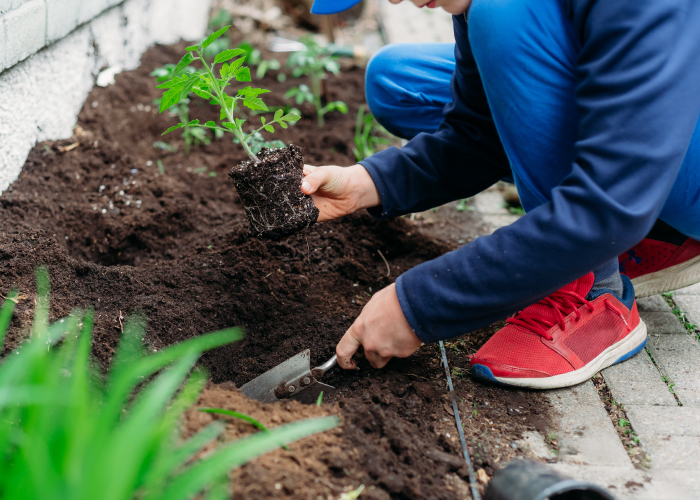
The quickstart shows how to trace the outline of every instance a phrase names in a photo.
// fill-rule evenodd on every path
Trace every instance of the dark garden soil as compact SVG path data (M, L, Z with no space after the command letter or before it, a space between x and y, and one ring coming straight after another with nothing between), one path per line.
M246 339L203 356L214 383L202 395L200 405L225 407L249 413L270 426L312 415L339 414L344 426L263 457L237 470L233 476L234 498L338 498L344 489L366 485L362 498L454 499L468 497L464 467L437 346L425 346L409 359L392 361L384 370L375 370L361 360L359 372L343 372L337 367L323 378L339 390L319 408L290 401L267 406L246 399L234 389L293 355L309 348L317 365L332 356L335 345L372 294L406 270L451 249L453 245L420 230L408 218L377 222L364 212L336 222L313 225L308 231L281 241L263 241L250 236L244 211L226 173L243 159L244 153L228 137L194 149L189 156L154 149L153 144L176 119L158 114L152 102L158 95L149 73L154 67L179 60L185 44L148 50L139 69L118 75L114 86L94 89L85 103L73 139L39 144L32 150L20 178L0 198L3 214L0 224L0 294L18 287L21 294L4 352L15 347L29 334L35 295L34 268L41 263L48 264L51 278L51 318L66 316L72 308L94 306L96 318L93 353L106 369L113 354L126 314L141 310L150 321L144 341L151 351L202 333L235 326L245 327ZM516 392L474 384L468 377L467 354L474 353L498 325L448 342L449 356L471 453L483 479L511 458L528 453L517 447L523 431L548 427L546 398L540 393ZM364 69L346 63L341 76L327 81L330 98L348 103L350 114L329 113L326 128L318 129L311 107L302 107L303 120L273 137L303 148L306 163L349 165L356 163L351 151L357 110L363 102ZM293 82L278 83L274 72L258 85L272 90L267 105L284 105L281 95ZM184 432L190 433L214 417L189 411ZM191 118L212 119L214 114L199 99L192 104ZM248 423L230 423L228 438L254 431ZM177 133L165 137L184 150ZM475 222L472 238L480 233Z

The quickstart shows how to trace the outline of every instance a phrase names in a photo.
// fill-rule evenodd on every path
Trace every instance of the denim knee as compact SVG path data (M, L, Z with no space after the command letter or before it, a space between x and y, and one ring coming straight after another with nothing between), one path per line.
M403 44L383 46L371 59L366 69L365 86L366 100L371 112L380 124L396 135L400 135L393 122L397 120L397 111L402 108L402 90L401 83L405 78L406 68L397 62L404 60L410 55Z

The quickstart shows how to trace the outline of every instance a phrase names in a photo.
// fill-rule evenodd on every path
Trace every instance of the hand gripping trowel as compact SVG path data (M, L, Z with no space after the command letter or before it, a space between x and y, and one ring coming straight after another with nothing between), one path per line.
M310 363L310 350L307 349L273 368L242 386L240 390L243 394L252 399L267 403L288 399L294 399L307 404L315 403L323 390L324 396L335 392L335 388L317 380L338 362L336 354L327 362L317 367L312 369Z

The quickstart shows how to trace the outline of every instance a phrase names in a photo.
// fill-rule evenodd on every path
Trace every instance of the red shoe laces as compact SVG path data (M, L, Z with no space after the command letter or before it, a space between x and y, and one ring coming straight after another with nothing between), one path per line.
M580 319L582 315L579 309L584 304L591 313L595 307L587 300L576 292L563 290L560 290L537 302L540 305L546 306L554 312L555 317L554 321L542 316L541 311L535 310L528 308L518 313L513 317L507 319L507 323L516 325L524 328L542 336L548 340L552 340L552 336L547 331L557 323L563 332L566 327L565 318L573 312L576 317L576 321ZM606 299L604 299L604 305L619 315L629 330L629 325L621 312Z

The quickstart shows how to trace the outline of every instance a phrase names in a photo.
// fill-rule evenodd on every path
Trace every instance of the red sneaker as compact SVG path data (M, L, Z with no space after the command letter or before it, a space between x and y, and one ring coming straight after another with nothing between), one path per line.
M636 296L640 298L681 288L700 282L700 242L689 238L680 246L652 239L646 238L632 249L618 257L620 272L630 278L635 289Z
M647 340L646 326L639 316L631 283L623 277L624 291L622 301L609 291L601 290L590 293L595 279L591 272L535 304L531 305L507 320L507 325L493 335L470 360L472 376L483 381L496 382L512 386L549 389L576 385L590 378L602 369L631 357L642 350Z

